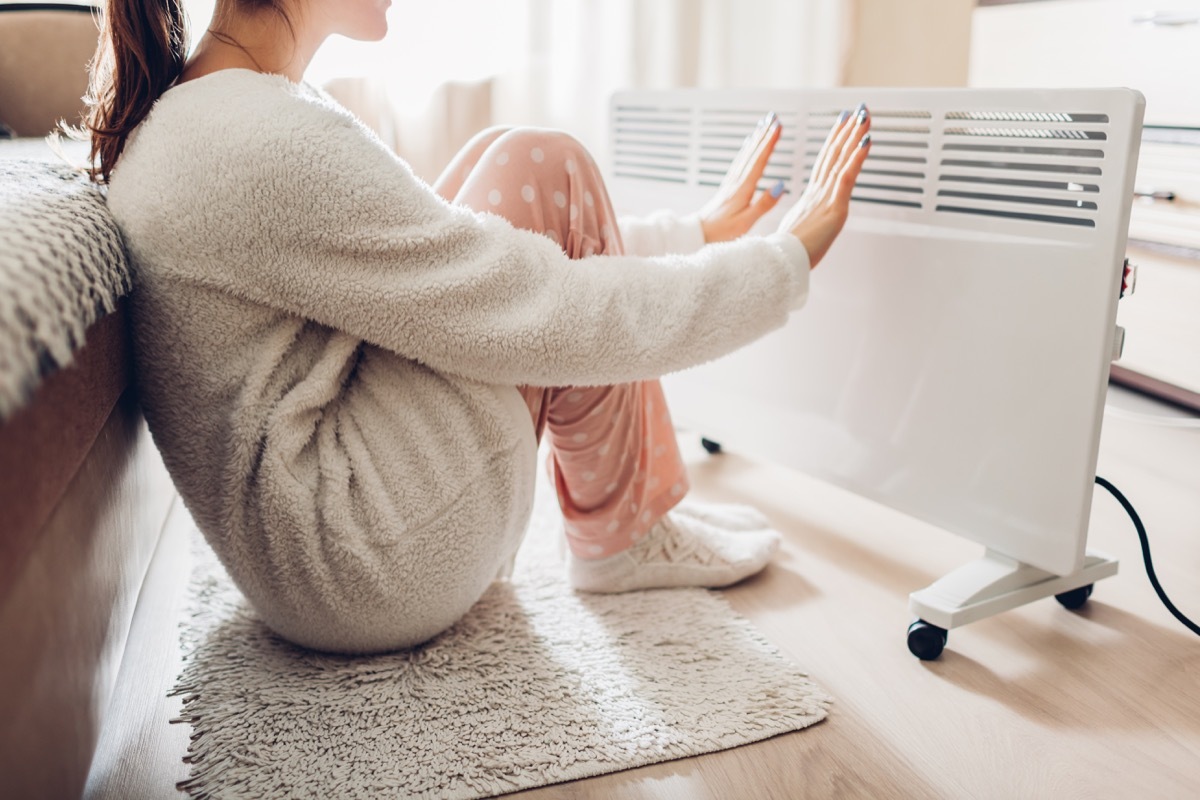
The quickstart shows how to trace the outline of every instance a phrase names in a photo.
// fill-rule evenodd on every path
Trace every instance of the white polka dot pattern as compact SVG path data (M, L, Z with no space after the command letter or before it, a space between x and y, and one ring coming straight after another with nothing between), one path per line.
M552 471L559 477L563 510L571 522L565 533L575 554L604 558L628 547L676 503L686 490L686 472L678 454L660 386L654 382L629 385L644 387L634 396L605 386L603 397L584 386L544 391L557 402L550 409L549 423L560 446L555 454ZM602 253L613 246L618 235L602 185L595 183L590 165L570 150L536 140L514 140L492 151L491 175L471 172L482 207L508 217L515 224L538 229L562 247L579 240L598 245Z

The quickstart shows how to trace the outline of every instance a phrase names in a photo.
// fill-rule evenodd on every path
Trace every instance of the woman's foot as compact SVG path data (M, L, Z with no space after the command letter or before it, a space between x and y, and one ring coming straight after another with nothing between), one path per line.
M716 588L731 585L761 571L777 551L782 537L772 529L738 532L722 530L697 518L672 511L659 520L643 538L626 551L601 559L584 559L570 555L568 572L571 585L582 591L601 593L616 593L642 589L686 587Z

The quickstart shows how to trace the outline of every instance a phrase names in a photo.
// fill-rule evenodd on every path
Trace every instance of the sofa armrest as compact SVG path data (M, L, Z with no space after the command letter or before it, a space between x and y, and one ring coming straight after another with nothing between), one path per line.
M51 375L39 386L31 403L7 419L0 430L0 638L6 645L0 649L0 767L6 796L23 798L80 796L124 653L131 618L147 568L176 494L148 434L129 381L129 348L123 313L119 310L88 328L88 344L77 353L72 365Z

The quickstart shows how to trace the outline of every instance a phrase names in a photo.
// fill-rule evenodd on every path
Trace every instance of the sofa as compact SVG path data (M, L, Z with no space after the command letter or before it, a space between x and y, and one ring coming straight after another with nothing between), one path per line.
M138 662L177 644L159 632L157 642L131 643L136 608L169 601L161 589L153 597L144 591L170 515L181 504L149 437L134 394L125 301L129 280L120 243L85 249L100 240L92 227L70 232L88 218L103 219L103 200L82 175L72 173L41 139L0 142L0 453L0 655L0 795L16 798L81 797L107 726L120 719L130 696L115 701L120 676L146 669ZM83 262L90 258L97 275L83 275ZM186 581L176 580L171 591L181 591Z

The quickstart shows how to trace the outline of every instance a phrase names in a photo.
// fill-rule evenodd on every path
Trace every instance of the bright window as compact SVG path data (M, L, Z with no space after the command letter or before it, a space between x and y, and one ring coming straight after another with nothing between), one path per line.
M448 81L470 81L520 70L528 56L528 4L522 0L439 0L435 2L397 2L389 11L389 34L382 43L361 43L334 36L318 53L306 77L317 85L336 77L386 76L390 98L400 106L419 107L439 84ZM211 18L215 0L186 0L191 20L193 44L198 41Z

